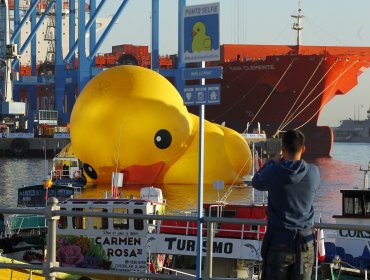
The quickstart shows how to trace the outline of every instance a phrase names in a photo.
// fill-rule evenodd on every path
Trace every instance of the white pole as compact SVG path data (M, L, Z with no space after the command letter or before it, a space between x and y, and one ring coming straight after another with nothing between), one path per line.
M199 108L199 149L198 172L198 219L197 223L198 227L197 232L197 249L196 262L197 264L196 269L196 279L201 279L202 265L202 234L203 226L202 222L203 216L203 192L204 170L204 118L205 106L203 103ZM205 61L202 61L202 68L205 68ZM205 85L205 79L202 79L201 85Z
M5 101L8 102L13 100L12 83L11 78L10 80L11 68L11 59L6 59L5 78L4 90L5 96ZM5 10L5 45L9 45L10 43L10 28L9 9L8 0L4 0Z

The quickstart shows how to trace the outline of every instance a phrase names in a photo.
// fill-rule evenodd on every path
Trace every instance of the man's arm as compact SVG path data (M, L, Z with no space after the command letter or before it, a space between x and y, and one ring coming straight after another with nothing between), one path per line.
M252 186L257 189L263 191L267 191L269 187L269 183L271 182L271 175L272 177L271 171L273 167L276 163L281 161L283 158L283 153L281 149L278 153L276 153L274 157L263 165L263 166L254 176L252 180Z
M254 176L252 180L252 184L253 188L257 189L261 191L267 191L268 189L271 177L271 171L273 167L276 163L275 164L274 160L269 160L269 161L265 163L262 167Z

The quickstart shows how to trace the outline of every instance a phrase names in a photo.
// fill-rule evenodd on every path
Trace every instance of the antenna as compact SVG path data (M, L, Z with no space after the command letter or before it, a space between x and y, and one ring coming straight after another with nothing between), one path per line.
M120 150L120 143L122 131L122 127L120 127L120 133L118 139L117 155L116 166L115 172L113 172L112 177L111 193L112 197L117 198L118 194L118 188L123 186L123 173L118 173L119 160ZM122 195L122 191L121 194L119 195Z
M117 155L116 165L116 169L115 171L117 174L118 170L119 161L120 149L120 143L122 132L122 127L120 127L120 132L118 140Z

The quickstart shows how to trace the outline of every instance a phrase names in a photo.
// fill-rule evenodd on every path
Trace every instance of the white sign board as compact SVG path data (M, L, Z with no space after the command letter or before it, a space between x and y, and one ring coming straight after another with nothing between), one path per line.
M184 64L185 63L207 61L216 61L220 60L219 21L219 3L213 3L209 4L190 6L185 7L183 15L183 24L184 28L183 33L183 52L182 56Z

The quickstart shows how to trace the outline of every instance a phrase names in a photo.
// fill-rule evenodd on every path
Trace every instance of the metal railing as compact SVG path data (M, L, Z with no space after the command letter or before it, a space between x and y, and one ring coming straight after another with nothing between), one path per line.
M129 278L148 279L194 279L194 277L187 275L182 275L150 274L142 272L111 271L99 269L92 269L65 267L60 267L56 259L56 235L57 221L61 215L66 216L100 217L107 218L121 218L149 220L153 220L153 216L155 216L154 220L197 222L197 216L152 215L132 214L127 214L100 212L70 211L60 210L57 199L53 197L49 199L47 207L38 209L12 208L6 208L0 209L0 213L7 214L35 214L44 215L46 219L48 227L47 242L47 258L43 265L6 263L0 263L0 268L4 268L31 271L41 270L46 280L56 280L56 272L60 272L75 275L113 276L125 276ZM212 277L213 246L214 228L214 224L219 223L246 224L257 226L266 225L266 221L253 219L233 218L203 217L203 221L207 226L207 242L205 279L227 279L225 278L216 278ZM313 228L331 230L339 230L343 229L352 230L366 231L370 232L370 226L326 223L315 223ZM237 279L235 278L226 278L229 279Z

